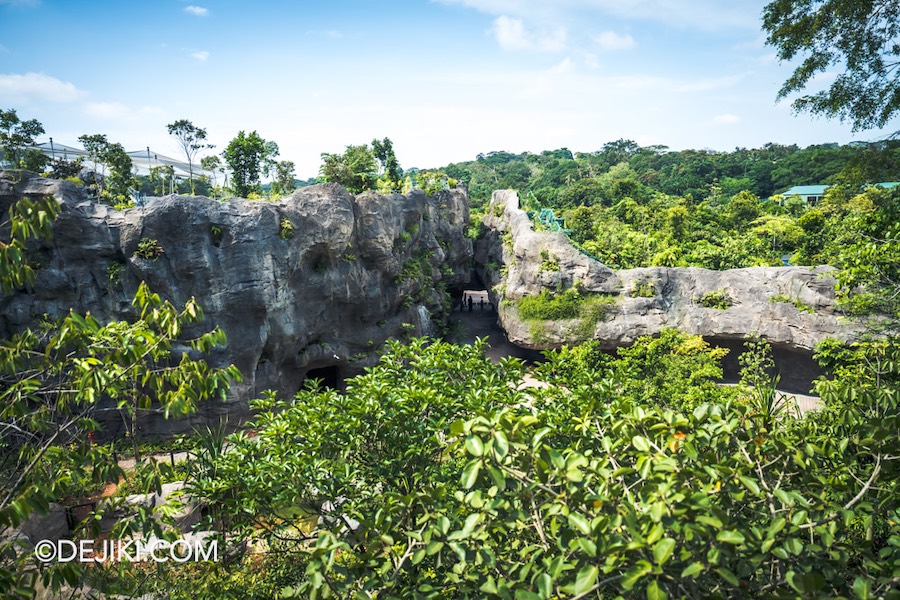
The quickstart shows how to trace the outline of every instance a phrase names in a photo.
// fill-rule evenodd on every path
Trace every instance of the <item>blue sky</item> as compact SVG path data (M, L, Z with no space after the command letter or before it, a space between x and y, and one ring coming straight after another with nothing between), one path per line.
M495 150L538 152L561 147L590 152L619 137L675 149L757 147L767 142L809 144L881 139L884 132L851 132L850 125L791 112L789 102L774 102L780 85L789 74L789 65L780 65L759 28L764 1L736 0L376 0L281 1L161 0L150 2L91 0L0 0L0 108L16 108L21 118L37 118L56 142L75 145L80 134L103 133L129 150L147 148L178 157L178 148L165 126L183 117L206 129L217 153L241 130L254 131L280 145L281 159L295 161L299 178L316 176L322 152L341 152L345 146L390 136L402 167L437 167ZM824 74L815 85L826 85L834 75Z

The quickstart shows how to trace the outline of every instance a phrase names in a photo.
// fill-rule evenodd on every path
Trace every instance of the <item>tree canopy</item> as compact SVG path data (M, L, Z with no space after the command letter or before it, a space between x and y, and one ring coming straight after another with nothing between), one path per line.
M807 89L814 77L838 66L840 72L826 90L800 96L792 103L795 109L849 121L855 130L885 127L900 108L900 4L894 0L774 0L764 8L763 26L767 34L767 42L776 48L779 59L788 61L799 58L800 63L779 91L779 99Z
M34 143L36 137L44 133L44 129L41 123L35 119L21 120L15 109L0 110L0 149L2 153L0 157L13 168L23 167L30 170L36 170L35 167L39 168L50 161L43 154L38 152L40 157L32 155L30 160L26 162L27 152L26 147Z
M191 187L191 194L195 193L193 174L193 161L197 154L200 150L213 148L214 146L205 142L207 138L207 133L205 129L196 126L190 121L186 119L181 119L167 125L168 132L176 138L184 153L187 160L189 171L189 179Z
M222 153L223 157L231 172L231 187L235 195L241 197L247 197L251 194L259 191L261 174L268 172L278 151L278 147L274 142L264 140L255 130L247 134L242 130L231 141Z

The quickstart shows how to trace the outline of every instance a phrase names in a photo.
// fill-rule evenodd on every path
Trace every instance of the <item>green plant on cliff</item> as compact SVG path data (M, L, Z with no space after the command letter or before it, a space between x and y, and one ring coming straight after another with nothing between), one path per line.
M295 229L293 224L289 218L283 217L279 223L279 235L280 239L284 240L288 240L292 238L295 234Z
M164 253L164 250L157 240L150 238L141 238L135 251L135 255L143 259L155 261Z
M722 310L725 310L732 306L733 303L725 290L714 290L703 294L697 300L698 303L706 308Z
M787 303L793 305L800 311L812 314L815 312L814 308L804 302L798 298L793 297L783 294L775 294L769 298L769 302L776 303Z

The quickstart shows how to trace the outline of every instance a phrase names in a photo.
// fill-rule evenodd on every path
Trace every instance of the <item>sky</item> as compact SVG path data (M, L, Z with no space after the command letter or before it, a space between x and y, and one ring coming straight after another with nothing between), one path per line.
M165 125L183 118L206 130L218 153L241 131L253 131L280 146L280 160L294 161L299 179L317 176L322 155L389 136L402 167L435 168L493 151L538 152L565 147L577 153L599 150L604 143L622 138L648 145L727 151L761 146L769 142L800 145L882 139L896 128L852 133L850 125L791 111L790 101L775 102L792 65L779 63L760 28L764 0L257 0L253 2L220 0L0 0L0 109L14 108L21 119L37 119L56 143L78 146L78 135L100 133L131 151L147 148L177 158L184 156ZM825 73L812 84L811 92L828 85L835 73Z

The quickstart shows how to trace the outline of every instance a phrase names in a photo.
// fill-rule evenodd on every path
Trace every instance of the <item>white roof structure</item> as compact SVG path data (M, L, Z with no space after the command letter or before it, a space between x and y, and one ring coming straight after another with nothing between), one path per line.
M144 150L128 151L127 154L131 157L133 166L136 173L142 175L148 175L151 168L168 165L173 166L176 178L185 179L189 177L189 167L187 162L170 157L154 151L148 147ZM65 160L73 160L79 157L86 157L87 153L83 149L54 142L43 142L29 147L41 151L52 159L61 158ZM194 177L205 176L212 179L214 174L200 168L198 164L193 164L193 171Z

